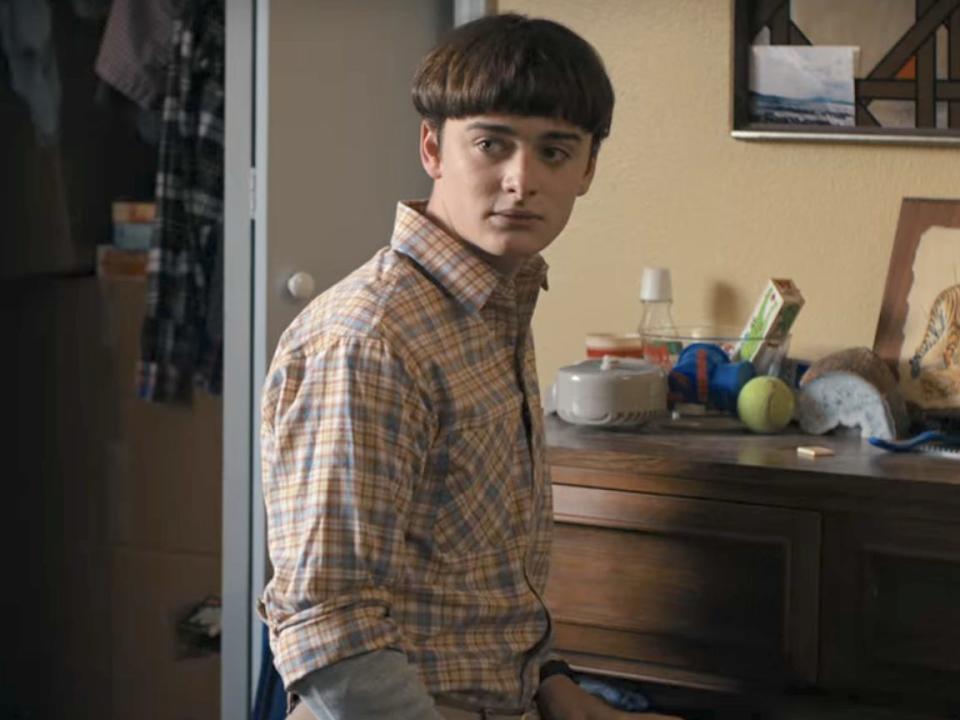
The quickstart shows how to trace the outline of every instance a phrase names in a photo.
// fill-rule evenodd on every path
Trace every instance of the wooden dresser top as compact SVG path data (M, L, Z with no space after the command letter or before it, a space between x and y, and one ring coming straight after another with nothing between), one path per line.
M936 507L960 521L960 460L917 454L895 454L880 450L856 437L813 436L796 433L757 435L739 429L719 430L675 430L669 427L648 426L630 430L602 429L571 425L550 414L545 420L547 452L555 483L588 484L607 488L765 502L784 502L792 506L831 507L840 502L846 509L859 502L897 504L906 511L914 503ZM813 458L799 457L795 449L803 444L833 448L835 456ZM592 473L573 473L575 467ZM671 480L669 489L663 485L667 478Z

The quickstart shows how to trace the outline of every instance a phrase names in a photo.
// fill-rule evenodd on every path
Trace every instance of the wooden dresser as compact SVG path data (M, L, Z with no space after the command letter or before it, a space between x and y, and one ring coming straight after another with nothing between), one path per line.
M558 650L580 669L685 687L742 693L803 689L887 704L901 701L951 712L960 710L960 461L925 456L887 454L855 438L659 430L609 431L569 425L552 416L546 419L548 457L553 477L556 524L548 600L554 612ZM833 457L810 459L796 456L797 445L821 444L836 450Z

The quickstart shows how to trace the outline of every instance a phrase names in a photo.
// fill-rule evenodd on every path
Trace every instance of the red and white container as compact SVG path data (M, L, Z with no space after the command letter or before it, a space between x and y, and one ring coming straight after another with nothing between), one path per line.
M598 359L606 356L643 358L643 342L639 333L618 334L612 333L592 333L587 335L585 340L586 350L586 357L590 359Z

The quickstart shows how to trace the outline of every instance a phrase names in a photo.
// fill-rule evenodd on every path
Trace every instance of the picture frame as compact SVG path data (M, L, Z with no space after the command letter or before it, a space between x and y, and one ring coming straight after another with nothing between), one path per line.
M897 144L960 145L960 0L734 0L732 137L743 140L814 141ZM848 46L857 48L859 69L855 69L854 92L855 122L850 126L825 123L810 124L788 117L781 122L758 121L752 71L757 61L755 47L788 47Z
M960 200L948 199L906 198L902 201L874 343L874 350L894 372L905 398L923 410L960 412L960 345L951 345L951 331L956 331L956 340L960 341Z

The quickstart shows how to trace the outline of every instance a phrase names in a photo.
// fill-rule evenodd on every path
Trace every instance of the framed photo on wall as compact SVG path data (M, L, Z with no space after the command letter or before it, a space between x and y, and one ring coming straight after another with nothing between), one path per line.
M742 139L853 141L960 145L960 0L734 0L734 71L733 136Z

